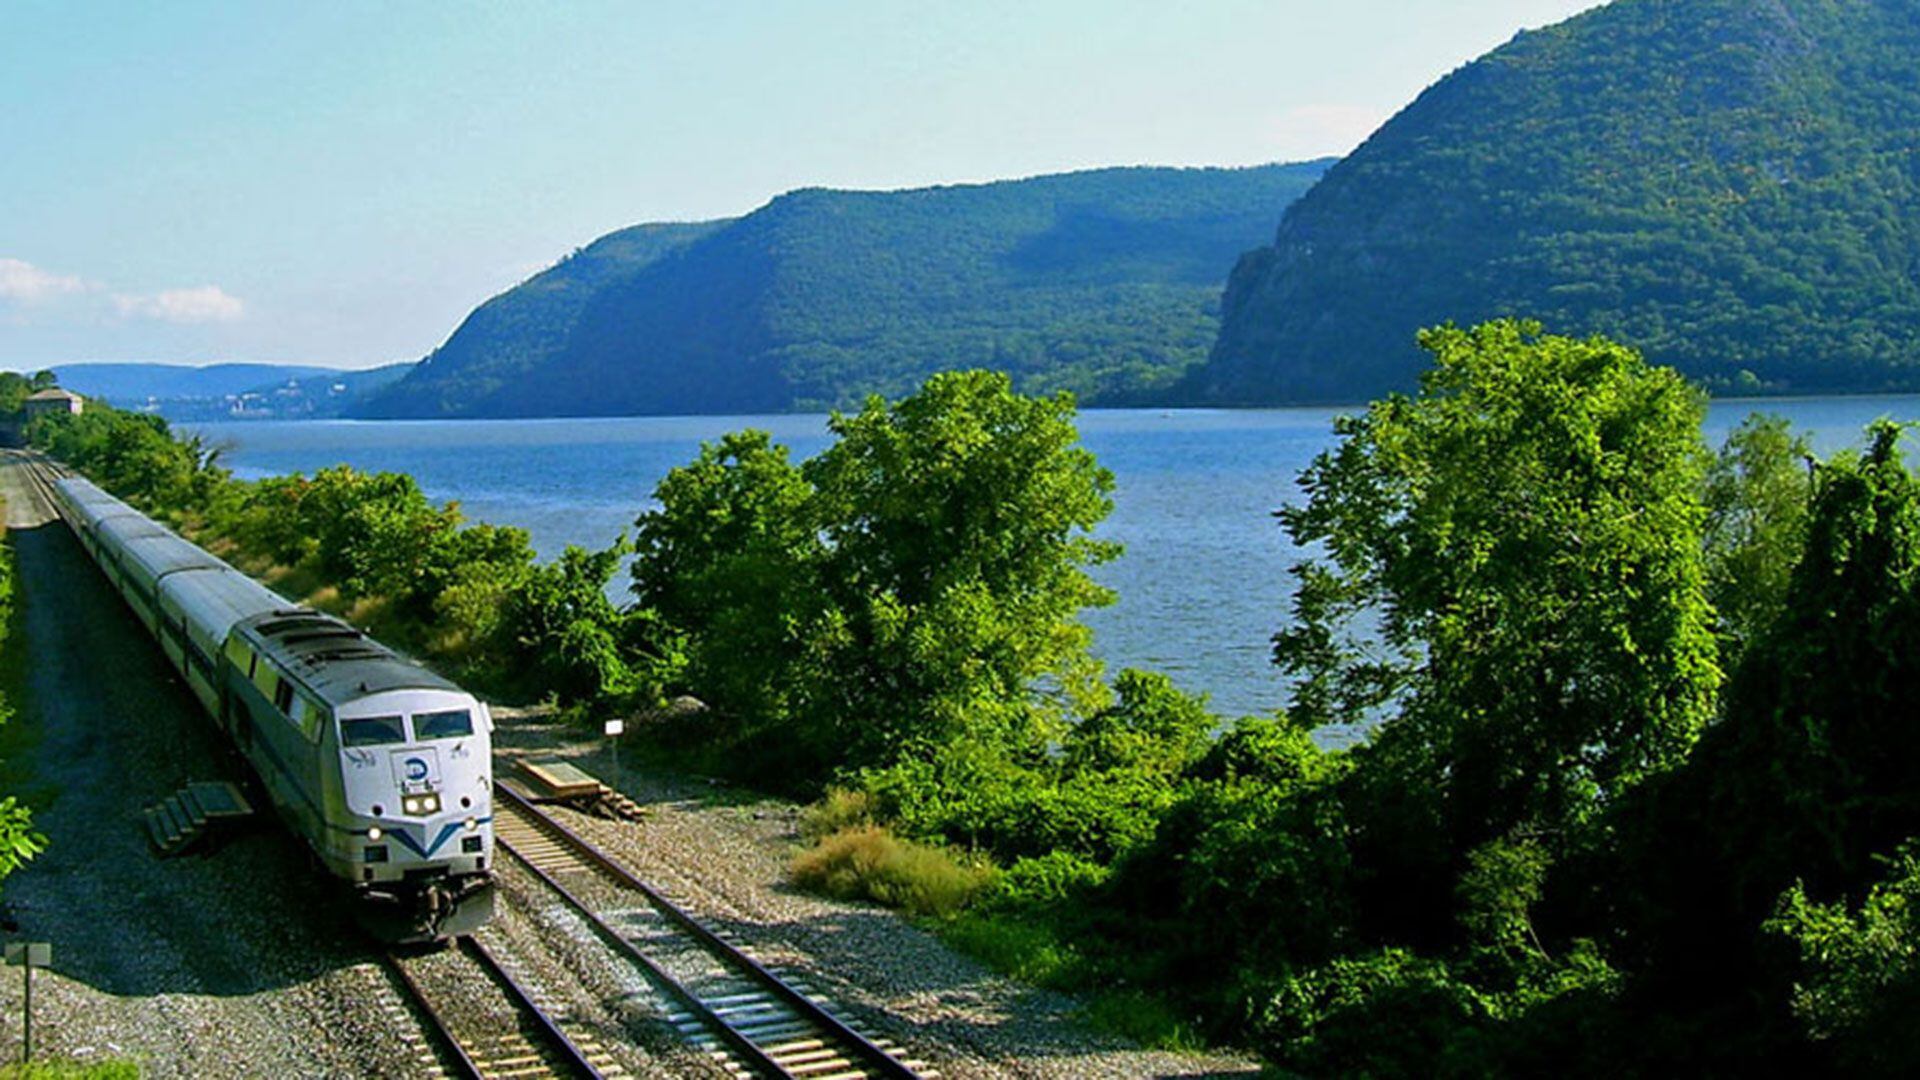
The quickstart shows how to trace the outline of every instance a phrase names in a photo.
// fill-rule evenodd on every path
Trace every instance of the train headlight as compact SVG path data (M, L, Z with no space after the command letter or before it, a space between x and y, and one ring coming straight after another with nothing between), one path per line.
M376 841L380 839L384 832L377 826L371 826L366 831L366 835L369 840Z
M465 826L468 831L476 831L479 826L479 822L477 818L473 817L468 817L465 821Z

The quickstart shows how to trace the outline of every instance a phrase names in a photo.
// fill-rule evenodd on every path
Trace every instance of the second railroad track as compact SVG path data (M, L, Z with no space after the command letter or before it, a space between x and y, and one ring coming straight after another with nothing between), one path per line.
M923 1080L935 1076L923 1063L902 1057L893 1042L872 1035L836 1013L811 987L771 971L507 784L497 784L495 834L497 844L591 926L597 937L622 958L642 969L677 1000L678 1010L668 1018L681 1033L735 1075L837 1080L868 1078Z

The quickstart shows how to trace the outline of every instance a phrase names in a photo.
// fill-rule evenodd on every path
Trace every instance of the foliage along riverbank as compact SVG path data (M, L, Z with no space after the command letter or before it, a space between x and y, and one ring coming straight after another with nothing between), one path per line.
M1024 398L986 372L938 376L912 397L833 419L834 445L801 464L759 432L727 436L663 480L630 545L534 566L518 531L460 525L456 509L430 506L408 479L339 471L241 485L151 419L104 412L42 425L38 442L119 490L315 591L315 598L407 632L438 656L566 701L633 710L690 689L711 709L644 727L653 745L767 786L826 795L809 815L802 878L924 911L955 938L1036 982L1105 989L1102 1009L1146 1034L1190 1031L1255 1046L1280 1068L1307 1074L1649 1073L1775 1069L1900 1073L1920 1059L1902 1004L1920 992L1917 761L1906 721L1920 666L1920 486L1901 460L1895 426L1874 427L1867 448L1808 467L1804 447L1778 422L1749 422L1715 458L1702 443L1700 394L1627 348L1501 322L1422 335L1433 364L1416 396L1387 398L1339 424L1340 443L1310 466L1281 524L1312 550L1275 654L1298 683L1289 713L1218 726L1202 701L1150 672L1101 677L1076 612L1107 598L1084 571L1114 553L1089 535L1110 507L1111 479L1076 442L1070 398ZM1317 748L1313 724L1378 718L1374 739L1345 752ZM637 601L616 608L601 589L630 558Z

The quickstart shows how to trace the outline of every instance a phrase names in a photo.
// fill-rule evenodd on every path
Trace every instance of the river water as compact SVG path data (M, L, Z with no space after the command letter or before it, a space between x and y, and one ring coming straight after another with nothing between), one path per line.
M1285 618L1290 564L1298 555L1276 525L1271 512L1298 496L1294 478L1332 440L1330 425L1338 409L1271 410L1091 410L1079 417L1083 442L1116 477L1115 510L1098 534L1125 544L1126 554L1094 575L1120 594L1117 605L1088 613L1097 651L1111 667L1140 666L1168 672L1186 689L1210 693L1214 710L1228 716L1268 711L1282 704L1284 687L1268 660L1270 638ZM701 442L747 426L766 429L803 459L827 444L824 415L745 416L416 422L241 422L183 425L228 448L225 462L244 478L314 470L343 462L363 470L407 471L435 500L457 500L469 518L524 527L543 556L573 544L602 548L631 524L666 471L693 458ZM1920 396L1716 401L1705 426L1714 446L1752 410L1777 412L1811 437L1820 453L1860 444L1863 426L1877 417L1920 418Z

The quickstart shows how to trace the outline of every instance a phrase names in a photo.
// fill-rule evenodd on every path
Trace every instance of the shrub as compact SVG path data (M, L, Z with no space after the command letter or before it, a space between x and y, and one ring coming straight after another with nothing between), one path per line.
M1105 882L1110 874L1107 867L1067 851L1055 851L1039 857L1020 859L1000 875L996 882L995 897L1007 902L1054 906L1082 898Z
M799 830L803 838L811 842L817 842L830 835L853 828L875 824L874 798L867 791L835 787L830 787L819 801L804 808L799 817Z
M944 850L899 839L880 826L864 825L835 832L795 858L790 869L800 886L842 899L868 899L918 915L949 916L957 912L991 879L991 870L962 865Z

